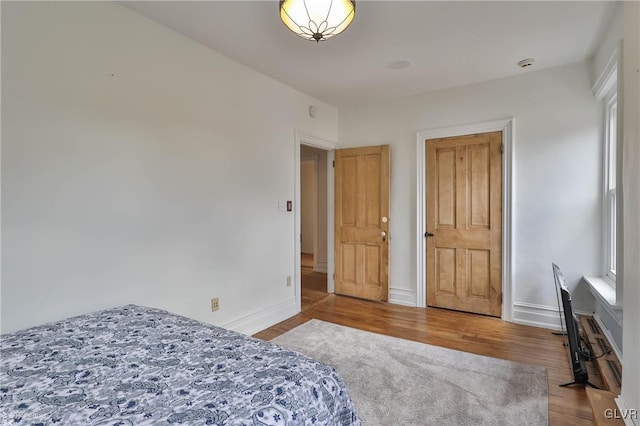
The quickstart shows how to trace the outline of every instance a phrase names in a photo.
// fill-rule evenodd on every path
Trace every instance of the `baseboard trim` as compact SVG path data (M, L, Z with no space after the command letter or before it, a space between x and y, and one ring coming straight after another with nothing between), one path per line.
M625 401L621 395L614 399L618 408L618 412L610 413L613 415L617 416L617 418L622 418L626 426L636 426L640 425L638 421L638 412L636 408L632 410L628 409Z
M407 306L416 307L416 299L415 292L410 290L394 288L390 288L389 293L389 303Z
M564 319L560 314L556 306L533 304L525 302L514 302L513 315L513 322L517 324L525 325L549 329L558 331L561 330L561 323ZM584 315L591 316L593 312L588 312L576 310L574 313L577 315ZM564 328L564 321L562 325Z
M314 272L327 273L328 273L328 266L327 262L318 262L314 269Z
M293 316L297 314L296 301L294 297L248 314L234 320L228 322L222 325L225 328L248 335L252 335Z
M513 323L556 330L561 330L559 311L556 307L545 305L540 305L523 302L514 302L513 317Z

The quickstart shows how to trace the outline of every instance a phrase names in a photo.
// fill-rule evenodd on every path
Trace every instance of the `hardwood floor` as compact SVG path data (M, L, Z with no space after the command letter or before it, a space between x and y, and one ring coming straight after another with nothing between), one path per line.
M362 300L325 293L325 297L308 305L297 315L258 333L254 337L269 340L313 318L364 330L492 357L546 367L548 372L549 396L549 425L592 425L592 416L585 389L578 387L558 387L572 379L566 350L562 345L562 338L545 329L512 324L496 318L432 308L422 309ZM591 376L591 380L598 385L599 377Z
M301 265L301 306L303 311L321 301L328 296L327 289L327 274L313 271L313 255L306 254L302 254Z
M313 269L314 265L314 255L312 254L302 253L301 256L301 267L304 268L309 268Z

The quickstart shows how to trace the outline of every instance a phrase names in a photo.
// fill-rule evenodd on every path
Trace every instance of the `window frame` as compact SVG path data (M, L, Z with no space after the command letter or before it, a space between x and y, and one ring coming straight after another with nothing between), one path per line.
M618 106L617 85L615 81L604 99L604 131L603 170L603 235L604 239L603 268L603 275L612 287L616 288L616 271L617 251L616 247L617 241L616 235L617 229L616 217L617 207L617 199L616 195L617 183L618 114Z

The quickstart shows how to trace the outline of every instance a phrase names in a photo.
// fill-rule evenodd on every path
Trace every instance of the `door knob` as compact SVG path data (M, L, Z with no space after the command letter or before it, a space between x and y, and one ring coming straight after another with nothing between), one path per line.
M386 233L385 231L381 231L381 237L385 238L387 234Z
M425 237L433 237L434 235L434 234L427 231L425 234Z

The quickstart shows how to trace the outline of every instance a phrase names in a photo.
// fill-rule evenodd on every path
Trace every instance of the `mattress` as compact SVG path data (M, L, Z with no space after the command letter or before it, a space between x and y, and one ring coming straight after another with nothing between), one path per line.
M0 336L0 423L22 425L151 425L174 424L205 425L360 425L359 420L343 381L333 368L303 355L257 339L160 310L133 305L128 305L72 318Z

